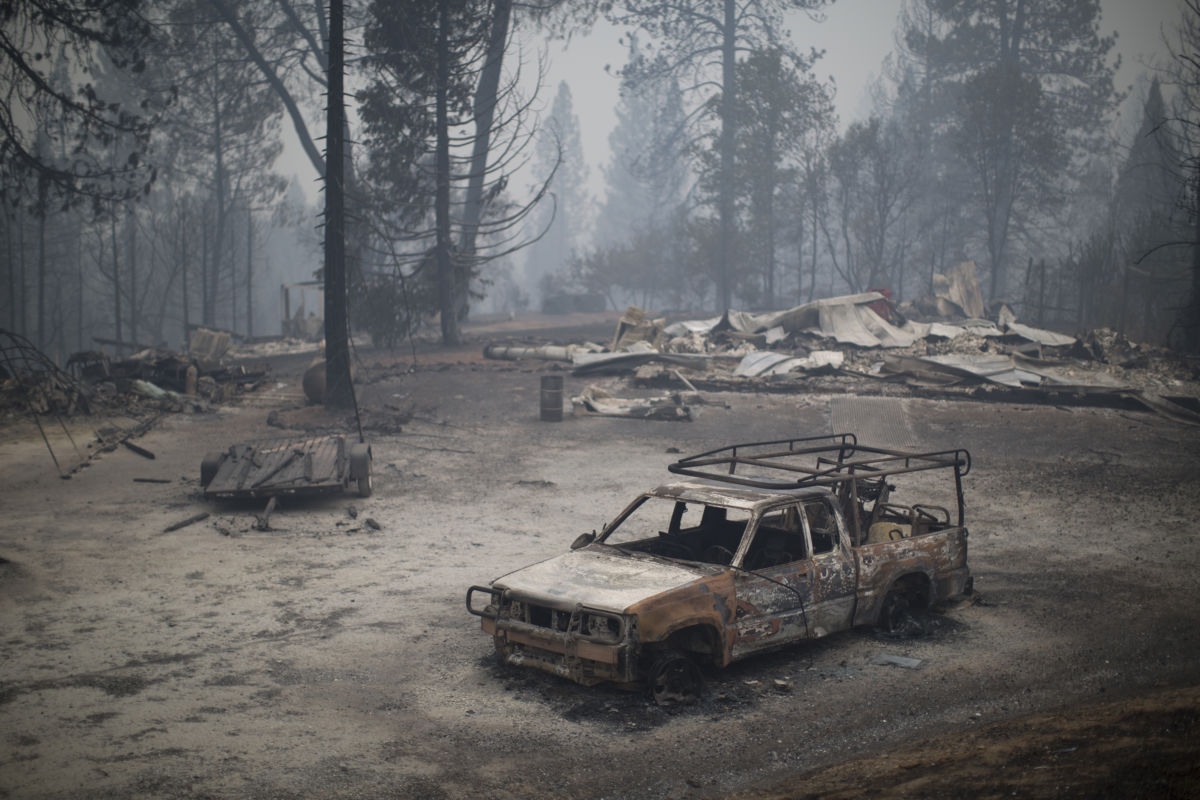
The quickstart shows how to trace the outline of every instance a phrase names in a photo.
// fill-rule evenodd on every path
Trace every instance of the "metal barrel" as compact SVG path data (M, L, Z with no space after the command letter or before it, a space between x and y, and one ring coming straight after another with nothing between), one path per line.
M541 377L540 394L540 420L558 422L563 420L563 375L546 375Z

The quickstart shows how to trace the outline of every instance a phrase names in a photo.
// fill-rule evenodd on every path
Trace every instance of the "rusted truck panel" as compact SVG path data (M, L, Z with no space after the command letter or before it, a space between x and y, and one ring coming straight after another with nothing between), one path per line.
M700 663L720 667L747 656L861 625L880 625L896 631L911 622L914 612L971 590L962 502L962 480L971 462L965 451L912 453L860 446L852 435L731 446L677 461L670 470L693 478L661 486L636 498L598 535L580 536L570 551L468 590L466 602L507 663L541 669L589 686L605 680L631 686L645 682L659 702L692 699L700 689ZM906 473L943 470L946 493L957 507L957 520L946 506L898 501L892 479Z

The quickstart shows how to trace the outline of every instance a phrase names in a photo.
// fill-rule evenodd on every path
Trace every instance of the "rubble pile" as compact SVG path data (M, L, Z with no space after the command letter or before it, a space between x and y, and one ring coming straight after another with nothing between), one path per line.
M180 353L162 348L149 348L117 360L98 350L73 353L62 370L25 338L0 329L0 410L11 415L29 413L62 417L103 408L137 416L143 412L204 410L212 402L222 402L242 392L253 391L269 374L269 366L251 367L224 364L222 358L228 350L228 335L198 329L188 353Z
M678 387L682 369L690 375L689 387L726 390L881 391L881 384L897 384L916 390L967 393L978 398L1005 391L1020 391L1025 398L1062 402L1064 397L1086 398L1089 403L1141 406L1178 419L1200 423L1200 365L1167 350L1135 344L1113 331L1095 330L1078 337L1022 324L1006 305L997 305L992 318L986 318L972 262L966 262L934 282L937 295L896 308L884 290L824 299L781 311L758 313L731 310L717 317L666 324L665 319L653 319L641 308L631 307L620 320L611 344L513 348L488 345L484 357L505 359L536 358L569 362L574 376L633 373L638 386ZM583 393L574 403L594 413L595 394ZM627 416L649 416L644 408ZM683 411L671 418L688 418Z
M14 409L44 415L67 415L80 411L89 412L88 394L79 381L60 369L28 340L18 334L0 328L0 410Z

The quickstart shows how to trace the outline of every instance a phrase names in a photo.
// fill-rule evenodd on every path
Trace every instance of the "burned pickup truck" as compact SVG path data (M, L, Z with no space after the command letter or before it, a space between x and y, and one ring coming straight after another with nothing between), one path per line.
M506 663L534 667L590 686L606 680L632 688L645 684L658 703L688 702L702 690L701 665L722 667L747 656L859 626L874 625L899 635L913 630L921 613L937 602L971 592L962 480L971 467L968 451L907 452L860 445L853 433L735 445L681 459L667 468L687 479L660 486L638 497L598 534L581 534L567 552L469 589L465 600ZM946 505L934 505L930 497L946 498Z

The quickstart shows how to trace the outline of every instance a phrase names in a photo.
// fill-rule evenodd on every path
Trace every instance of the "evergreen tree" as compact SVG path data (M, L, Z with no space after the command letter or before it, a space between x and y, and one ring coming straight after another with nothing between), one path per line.
M528 204L514 205L503 196L511 173L523 162L532 137L524 113L528 106L515 100L511 84L494 99L477 96L490 91L482 74L499 67L494 52L496 5L478 0L441 0L432 6L407 0L373 0L364 39L369 82L358 94L369 167L365 172L373 198L369 211L380 267L360 289L360 315L375 338L389 344L408 334L426 312L439 311L444 343L458 342L458 321L468 310L464 298L485 262L508 255L529 244L517 232L548 190L543 183ZM490 122L476 116L485 107L494 115ZM488 136L488 151L481 154L480 136Z
M1103 294L1114 299L1106 316L1108 321L1123 332L1135 316L1141 320L1137 333L1146 338L1165 339L1170 322L1165 315L1155 314L1154 310L1172 306L1187 290L1189 280L1187 252L1170 244L1187 239L1190 234L1178 173L1181 158L1159 82L1155 76L1148 90L1140 126L1132 141L1115 185L1113 218L1121 274L1100 275L1093 278L1096 283L1111 290Z
M833 114L831 91L811 74L818 52L803 59L779 47L752 52L738 64L737 77L739 88L737 112L740 123L737 135L736 186L741 219L739 227L741 245L737 257L739 292L748 303L774 309L779 296L777 257L781 237L779 205L782 186L797 179L797 157L804 142L812 133L832 126Z
M782 15L785 10L811 11L824 7L826 0L689 0L677 3L662 3L655 0L627 0L610 12L614 23L638 27L650 34L655 49L642 58L627 65L622 74L632 83L646 83L674 76L686 90L695 92L705 113L696 118L697 124L706 126L699 134L708 139L718 158L715 200L717 219L714 268L720 309L729 309L735 279L736 143L740 122L737 112L739 92L736 80L737 54L766 47L782 41ZM691 152L698 154L704 150L696 146Z
M549 186L553 202L546 202L534 216L533 227L542 237L528 249L523 282L528 286L546 287L564 281L573 255L587 245L586 235L590 201L586 185L588 167L583 154L579 121L575 111L569 86L564 80L559 85L549 113L536 138L536 159L540 174L555 174Z
M1118 97L1112 81L1118 61L1109 58L1116 39L1099 34L1100 5L1098 0L1002 0L984 5L968 0L917 0L905 10L904 50L924 66L922 81L928 109L941 112L937 123L953 137L963 163L969 166L975 202L983 221L978 237L987 250L991 297L1005 294L1014 232L1036 230L1038 219L1054 212L1061 202L1062 192L1097 145Z
M682 94L673 76L660 83L635 86L623 83L615 111L616 123L609 135L610 160L604 171L607 187L596 225L596 246L602 248L627 244L639 230L655 230L665 227L683 198L688 180L688 171L681 144L686 122ZM630 37L630 62L639 59L637 37Z

